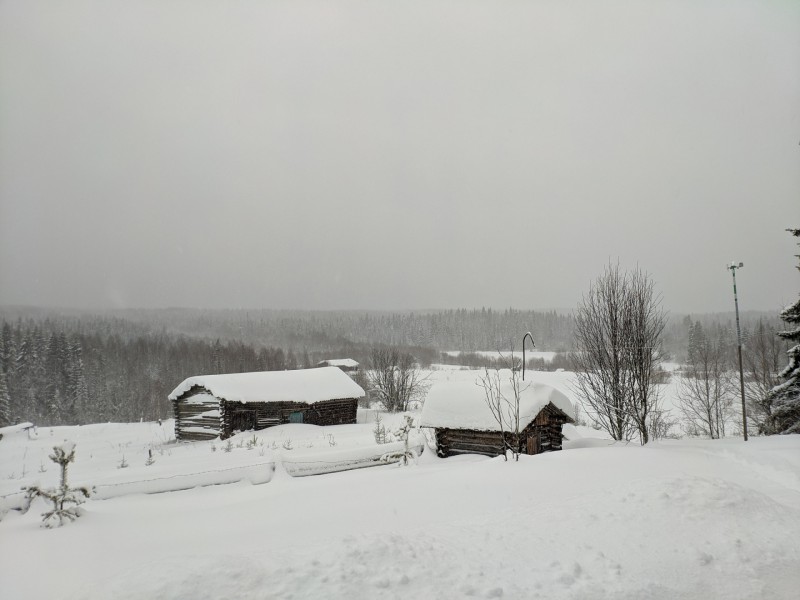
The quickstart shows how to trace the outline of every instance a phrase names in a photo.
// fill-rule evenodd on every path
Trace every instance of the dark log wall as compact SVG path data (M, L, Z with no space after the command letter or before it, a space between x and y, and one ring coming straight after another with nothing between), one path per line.
M195 386L172 403L175 420L175 431L176 439L180 441L198 441L214 439L220 435L220 417L207 414L213 411L219 411L219 402L215 399L194 404L190 399L198 394L209 393L203 387Z
M357 408L357 399L341 399L318 402L311 405L301 402L253 402L245 403L221 401L222 408L221 413L223 432L223 439L231 436L236 430L252 428L258 430L280 424L289 423L289 414L297 412L303 413L303 423L325 426L343 424L356 424Z
M502 456L503 450L502 436L500 432L493 432L458 429L440 429L436 428L437 452L440 456L446 457L461 454L480 454L488 456Z
M490 456L498 456L503 454L503 437L500 431L483 431L459 429L436 428L437 454L444 457L469 453ZM531 423L521 431L519 452L529 454L561 450L562 446L561 426L566 422L573 421L551 403L546 406ZM514 442L514 435L505 431L506 443L511 447Z
M325 401L316 403L311 406L308 413L309 419L307 422L318 425L323 426L343 424L355 424L357 421L357 413L358 399L352 398Z

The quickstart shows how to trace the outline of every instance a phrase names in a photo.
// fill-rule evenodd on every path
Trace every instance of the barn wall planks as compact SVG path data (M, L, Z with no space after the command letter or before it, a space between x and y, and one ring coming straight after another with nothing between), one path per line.
M199 394L208 394L206 388L195 386L173 402L176 439L183 441L209 440L218 437L225 439L237 431L264 429L271 426L289 423L289 415L293 413L302 413L302 423L324 426L356 423L358 400L354 398L328 400L311 404L296 401L274 402L232 402L217 398L201 401L191 399Z

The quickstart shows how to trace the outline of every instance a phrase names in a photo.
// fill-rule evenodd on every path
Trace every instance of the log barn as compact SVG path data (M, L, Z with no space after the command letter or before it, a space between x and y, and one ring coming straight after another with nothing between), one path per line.
M487 404L485 392L477 376L473 379L450 383L446 386L432 387L424 404L420 426L434 429L438 454L443 457L461 454L480 454L488 456L501 456L505 448L514 446L513 424L507 420L502 429ZM561 449L562 437L561 428L564 423L573 423L573 407L570 401L563 393L548 385L534 382L521 382L519 452L525 454L537 454ZM507 398L513 398L509 371L504 369L501 373L501 391Z
M358 400L365 395L364 390L336 366L310 369L197 376L186 378L169 396L174 410L176 439L180 441L205 440L229 437L238 431L257 430L285 423L304 423L320 425L355 424Z
M316 366L319 367L323 367L332 366L340 368L343 372L353 373L358 371L360 367L358 362L349 358L343 359L327 359L319 362Z

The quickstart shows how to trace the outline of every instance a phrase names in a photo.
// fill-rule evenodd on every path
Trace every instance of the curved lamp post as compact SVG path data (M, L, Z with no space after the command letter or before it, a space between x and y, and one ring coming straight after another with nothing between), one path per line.
M531 332L527 332L523 337L522 344L523 357L522 374L522 378L524 382L525 376L525 368L526 364L525 355L525 340L530 337L531 343L533 348L535 348L535 343L533 338Z

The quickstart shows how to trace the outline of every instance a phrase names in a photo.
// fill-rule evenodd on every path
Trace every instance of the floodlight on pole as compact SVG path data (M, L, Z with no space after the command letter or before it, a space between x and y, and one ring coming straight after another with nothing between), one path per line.
M742 340L740 326L737 289L736 284L736 270L743 267L743 262L732 262L726 268L731 271L733 282L733 288L735 304L735 308L737 332L738 360L739 365L740 383L742 409L743 431L744 442L748 440L747 423L744 382L743 374L742 351Z

